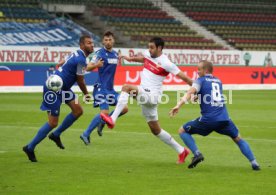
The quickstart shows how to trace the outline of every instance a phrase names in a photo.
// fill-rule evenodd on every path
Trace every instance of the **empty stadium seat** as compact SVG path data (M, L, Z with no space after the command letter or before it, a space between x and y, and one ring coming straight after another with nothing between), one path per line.
M130 36L132 40L137 41L140 45L140 47L145 47L150 37L157 36L161 36L166 40L166 44L167 48L172 48L185 49L183 48L202 49L208 48L217 49L223 49L223 47L214 43L212 40L207 40L205 39L194 31L189 29L187 26L182 25L182 23L166 13L155 6L150 2L146 0L139 0L141 1L133 0L93 0L89 2L94 4L90 7L95 15L100 16L101 20L105 21L109 26L113 26L127 36Z
M243 1L237 0L171 0L165 0L170 4L183 12L192 19L195 20L227 41L232 45L238 49L245 50L258 48L258 50L276 50L276 42L275 44L276 36L276 2L272 0L245 0Z
M35 31L40 32L39 30L64 29L69 33L72 38L67 42L52 42L42 44L48 46L78 46L79 37L83 34L89 34L94 40L95 46L101 46L101 42L100 38L72 21L66 18L57 18L54 16L48 14L48 12L40 8L40 0L23 0L25 1L17 0L0 0L0 32L3 34L7 33L26 32L30 32ZM85 0L78 0L83 1Z

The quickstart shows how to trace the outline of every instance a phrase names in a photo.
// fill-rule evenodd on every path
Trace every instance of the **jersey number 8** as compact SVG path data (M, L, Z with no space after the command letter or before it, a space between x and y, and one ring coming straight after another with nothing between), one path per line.
M217 83L212 83L212 99L213 101L220 102L222 98L221 99L221 94L219 84Z

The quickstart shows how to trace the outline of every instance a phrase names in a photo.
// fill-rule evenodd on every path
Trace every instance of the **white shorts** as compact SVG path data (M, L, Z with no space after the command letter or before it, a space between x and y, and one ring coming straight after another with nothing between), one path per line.
M146 119L147 122L152 121L157 121L158 119L158 111L157 109L158 105L158 101L160 97L161 93L162 92L154 92L148 89L145 89L140 86L138 86L138 89L137 102L141 105L142 109L142 114Z

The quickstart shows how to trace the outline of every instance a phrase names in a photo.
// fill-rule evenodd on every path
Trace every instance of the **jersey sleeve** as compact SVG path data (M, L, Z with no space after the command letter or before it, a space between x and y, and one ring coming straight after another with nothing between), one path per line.
M96 52L92 54L92 57L90 62L94 63L98 62L101 57L100 56L99 52Z
M177 66L177 65L172 62L168 59L167 58L165 65L164 63L164 67L166 71L171 73L175 75L176 75L181 71Z
M196 89L197 93L200 91L202 84L203 80L200 78L199 78L193 82L192 87L194 87Z
M148 58L150 57L150 54L148 50L145 50L143 53L143 57Z
M85 57L84 59L80 61L77 65L77 70L76 74L79 75L84 75L86 71L85 70L85 69L87 65Z

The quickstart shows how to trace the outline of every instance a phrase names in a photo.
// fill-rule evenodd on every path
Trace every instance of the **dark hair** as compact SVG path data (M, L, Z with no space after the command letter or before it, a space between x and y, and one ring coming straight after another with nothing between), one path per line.
M151 38L149 42L154 43L158 49L159 45L161 48L162 49L163 49L165 44L164 40L160 37L154 37L152 38Z
M207 68L208 72L209 73L213 73L213 65L210 61L204 60L202 60L198 63L203 63L203 67L206 71Z
M83 44L86 38L92 39L91 38L91 36L89 35L82 35L79 40L79 44Z
M113 36L111 37L115 38L114 34L110 31L106 31L103 36L104 37L105 37L108 36L106 37Z

